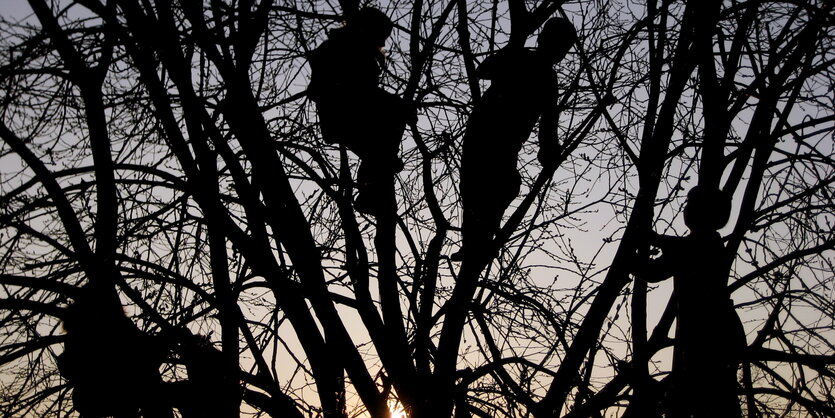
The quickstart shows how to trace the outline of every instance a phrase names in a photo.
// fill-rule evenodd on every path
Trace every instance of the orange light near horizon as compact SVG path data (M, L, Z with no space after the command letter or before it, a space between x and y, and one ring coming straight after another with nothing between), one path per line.
M409 418L402 404L395 400L389 400L388 405L390 412L390 418Z

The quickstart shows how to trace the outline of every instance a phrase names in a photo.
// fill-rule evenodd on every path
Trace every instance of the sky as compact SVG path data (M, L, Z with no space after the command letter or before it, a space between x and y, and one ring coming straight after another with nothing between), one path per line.
M14 20L20 20L31 14L31 10L27 1L23 0L0 0L0 15L7 19Z

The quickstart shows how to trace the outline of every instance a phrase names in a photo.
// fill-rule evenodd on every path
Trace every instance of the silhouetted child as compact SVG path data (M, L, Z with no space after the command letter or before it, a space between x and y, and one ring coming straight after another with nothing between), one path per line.
M517 47L508 47L487 58L477 69L477 77L492 81L490 86L476 105L468 121L464 137L460 187L463 206L463 247L453 258L462 259L466 252L488 244L498 230L503 213L510 203L520 192L521 178L516 166L519 153L524 143L530 136L536 122L540 120L539 159L545 166L550 165L559 153L559 144L556 137L556 127L558 112L557 74L552 67L565 57L577 38L576 31L567 19L553 18L546 22L538 38L536 50Z
M393 28L393 24L385 14L374 8L364 8L348 18L345 26L330 31L328 39L312 52L309 57L312 73L307 95L316 103L323 137L326 142L342 144L355 153L361 160L357 181L359 192L355 206L361 212L374 214L378 205L382 184L404 166L398 157L399 145L407 121L414 118L414 114L401 98L382 89L379 85L379 78L385 58L381 50Z
M654 236L652 244L661 250L661 256L640 265L635 272L638 277L649 282L658 282L673 276L677 302L677 318L671 387L668 401L669 417L739 417L740 411L736 391L736 371L745 342L744 330L734 308L727 286L727 266L722 238L717 231L727 223L731 209L731 199L719 190L696 186L689 192L683 220L690 230L688 237Z
M173 417L162 399L162 383L159 368L165 357L166 351L163 345L154 338L141 332L126 316L115 292L101 284L89 284L82 289L76 301L66 309L63 325L65 331L64 350L57 360L58 369L73 389L73 406L82 416L93 418L112 416L120 418L138 416L139 412L144 416Z

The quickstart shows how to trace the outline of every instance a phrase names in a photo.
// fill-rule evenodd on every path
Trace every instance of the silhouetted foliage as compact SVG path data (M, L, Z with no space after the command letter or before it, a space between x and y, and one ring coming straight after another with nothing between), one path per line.
M3 416L235 417L386 417L396 407L416 417L519 417L835 415L835 310L832 287L835 100L832 1L476 1L280 2L269 0L31 0L0 7L0 405ZM567 22L577 30L548 43L548 22Z

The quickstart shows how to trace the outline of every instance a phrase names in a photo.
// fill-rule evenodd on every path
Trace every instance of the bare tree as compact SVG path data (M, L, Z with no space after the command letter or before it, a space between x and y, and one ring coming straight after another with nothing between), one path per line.
M0 107L0 371L1 411L10 416L202 417L259 416L386 417L399 410L411 417L673 416L676 384L687 372L672 355L687 345L675 329L687 303L703 303L710 353L735 352L730 389L721 391L740 408L725 414L832 416L835 411L833 268L833 83L833 25L831 1L684 1L393 1L371 3L394 21L381 86L418 107L418 121L409 125L399 150L406 169L387 181L394 199L385 211L369 216L354 210L356 154L322 139L316 109L307 96L308 54L364 2L333 2L105 0L29 0L28 15L0 19ZM573 23L580 37L568 57L557 66L560 118L539 123L519 156L520 194L509 206L485 256L457 262L449 257L461 248L460 160L467 120L491 84L479 78L478 65L504 48L530 46L548 18L561 15ZM687 251L687 263L710 265L710 277L742 322L746 341L737 345L724 334L720 308L682 291L682 276L650 284L646 277L663 275L657 262L672 253L659 239L696 239L683 214L687 193L696 186L722 191L734 208L715 251L696 246ZM561 147L545 165L537 157L536 135L552 137ZM700 289L701 277L683 283ZM703 357L706 365L727 361ZM702 414L686 404L683 413Z

